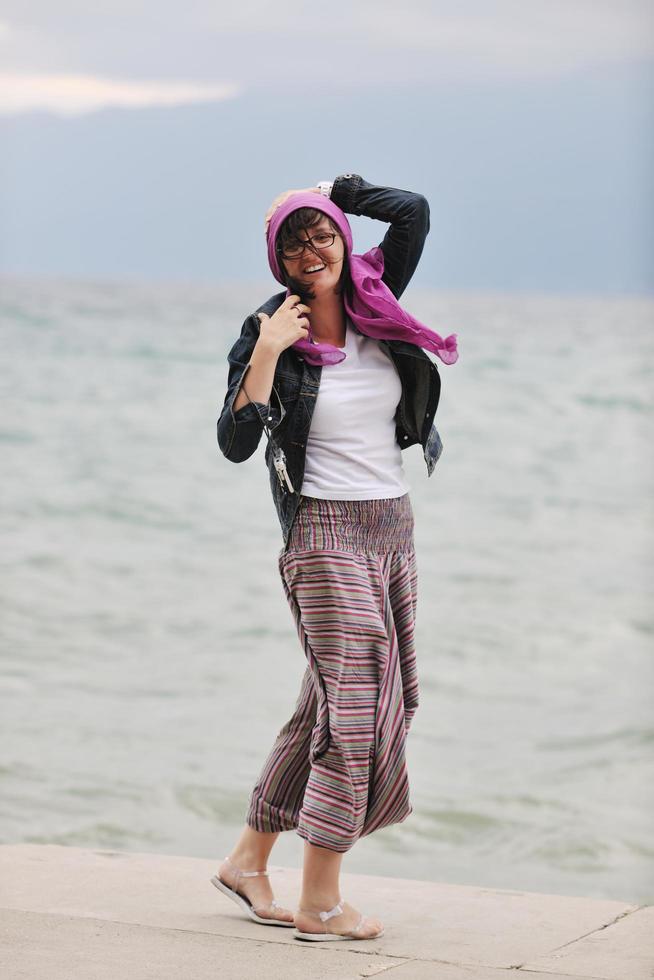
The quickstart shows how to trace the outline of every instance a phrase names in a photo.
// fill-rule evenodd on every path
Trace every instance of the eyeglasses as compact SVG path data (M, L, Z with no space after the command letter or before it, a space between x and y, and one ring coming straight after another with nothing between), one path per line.
M336 237L336 233L331 233L321 232L311 237L305 242L296 245L292 244L285 247L280 253L284 258L293 259L300 257L304 252L306 248L310 245L320 250L327 248L333 245Z

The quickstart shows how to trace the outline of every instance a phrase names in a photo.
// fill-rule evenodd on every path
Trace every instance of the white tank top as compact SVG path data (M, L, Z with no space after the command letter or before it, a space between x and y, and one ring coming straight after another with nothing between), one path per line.
M319 389L306 446L305 471L300 494L327 499L375 499L400 496L411 490L403 469L401 450L395 439L395 413L402 394L402 384L395 365L375 340L360 334L346 317L345 359L337 364L323 365Z

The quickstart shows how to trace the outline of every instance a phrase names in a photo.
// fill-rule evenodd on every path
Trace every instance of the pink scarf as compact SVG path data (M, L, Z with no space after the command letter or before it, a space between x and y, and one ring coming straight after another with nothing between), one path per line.
M456 334L451 334L444 339L437 333L417 320L402 308L390 289L381 279L384 269L384 254L378 245L363 254L354 254L351 228L345 213L331 199L313 192L301 192L289 196L274 212L267 229L267 243L269 264L274 277L283 284L275 248L278 232L285 218L293 211L303 207L315 208L329 216L345 237L353 288L352 306L344 294L344 305L347 314L362 334L376 339L405 341L435 353L445 364L453 364L458 358ZM311 327L308 336L291 345L305 360L314 365L336 364L347 356L343 350L331 344L313 342Z

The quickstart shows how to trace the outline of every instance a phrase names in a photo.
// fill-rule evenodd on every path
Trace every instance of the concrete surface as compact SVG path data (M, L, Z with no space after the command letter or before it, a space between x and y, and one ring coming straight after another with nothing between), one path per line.
M250 921L208 881L220 860L47 845L0 845L0 977L4 980L173 980L250 980L254 977L312 980L391 976L395 980L542 980L652 980L654 976L654 907L621 902L349 874L341 874L341 896L368 914L379 916L385 923L385 935L377 941L306 944L294 939L292 929L262 926ZM296 908L301 870L269 865L275 897L288 907Z

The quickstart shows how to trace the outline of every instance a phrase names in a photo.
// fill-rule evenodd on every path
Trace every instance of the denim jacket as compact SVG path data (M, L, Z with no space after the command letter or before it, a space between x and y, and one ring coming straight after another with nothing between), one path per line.
M247 403L235 412L233 405L249 367L249 360L259 335L260 322L257 313L262 311L271 317L287 297L285 290L272 296L245 319L239 336L228 354L228 388L217 424L217 438L222 454L235 464L247 459L257 450L265 425L271 437L266 445L265 456L272 493L286 546L301 497L300 490L304 476L306 445L320 384L322 366L309 364L290 347L282 351L277 362L270 399L267 405L255 401ZM380 246L384 254L383 280L399 300L418 264L430 226L428 202L424 196L396 188L372 185L356 174L345 174L334 179L330 198L345 212L389 222L390 226ZM402 383L402 395L395 414L395 438L402 450L420 442L430 477L441 454L443 446L434 419L440 396L440 376L436 365L422 348L405 341L377 340L395 365ZM293 491L282 485L273 464L272 441L283 449Z

